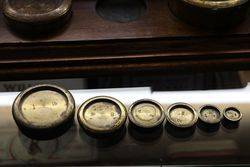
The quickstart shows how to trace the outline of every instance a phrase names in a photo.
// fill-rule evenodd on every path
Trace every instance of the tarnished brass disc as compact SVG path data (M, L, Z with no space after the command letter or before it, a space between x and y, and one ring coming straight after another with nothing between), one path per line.
M70 15L71 11L72 0L3 0L3 13L5 17L7 22L14 30L24 31L33 30L28 33L38 33L41 31L47 31L62 27L68 19ZM43 27L41 25L47 25Z
M12 110L13 112L13 116L17 124L22 127L34 130L39 130L52 129L60 126L69 121L73 119L74 115L74 110L75 106L73 97L68 91L58 86L52 85L36 85L38 86L31 87L20 93L14 101Z
M198 7L211 8L215 9L222 8L228 8L240 5L245 3L249 0L183 0L193 5L200 6Z
M152 100L146 99L142 99L144 100L140 100L132 104L129 110L129 111L128 115L131 122L140 127L145 128L152 128L157 126L161 124L164 120L165 116L163 107L157 102Z
M48 21L56 19L66 14L70 9L71 4L71 0L4 0L3 3L3 11L5 15L14 20L25 22L37 22Z
M224 118L229 121L236 122L240 121L241 120L243 115L242 114L239 110L233 107L230 107L225 109L223 115L224 113Z
M216 124L220 122L222 118L222 114L219 109L214 106L210 105L206 105L202 107L201 108L199 112L199 118L204 122L210 124Z
M166 114L167 120L173 125L180 128L186 128L191 127L197 122L198 118L196 111L190 105L183 103L176 103L169 107L168 111Z
M78 120L81 126L90 131L90 132L99 133L106 133L113 132L119 129L125 122L127 115L126 109L124 105L121 102L114 98L105 96L99 96L90 99L83 103L78 112Z
M190 24L206 28L215 29L227 29L238 24L243 21L246 17L248 12L249 6L250 1L248 0L168 0L169 7L172 13L183 20Z

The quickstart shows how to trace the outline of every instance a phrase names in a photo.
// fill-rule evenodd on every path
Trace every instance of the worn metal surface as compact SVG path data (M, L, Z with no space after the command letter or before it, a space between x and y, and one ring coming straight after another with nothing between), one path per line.
M41 32L53 31L57 28L59 28L64 25L70 17L72 0L21 0L23 1L17 0L3 0L3 13L5 17L8 24L12 29L20 32L21 33L38 34ZM41 26L44 25L44 27Z
M169 0L169 6L173 14L178 17L190 24L191 24L205 28L220 29L225 30L231 28L232 26L236 26L246 18L247 13L249 6L249 0L178 0L180 1L173 0Z
M168 121L173 125L180 128L186 128L191 127L197 122L198 118L197 114L195 110L191 105L183 103L176 103L169 107L169 108L166 114L167 118Z
M141 100L137 101L130 106L129 113L128 113L130 121L134 123L137 126L144 128L151 128L155 127L159 125L163 122L165 117L165 113L163 107L157 102L152 100L146 99Z
M249 1L247 0L183 0L191 4L201 7L216 9L221 8L227 8L236 6L241 5Z
M226 119L233 122L237 122L241 120L243 116L243 115L237 108L231 107L226 109L225 109L223 114L225 119Z
M249 166L250 162L250 145L249 143L250 137L248 133L250 126L249 122L250 118L250 87L242 89L223 90L211 91L173 91L167 92L163 91L151 92L149 88L126 89L86 90L76 90L70 91L75 99L78 107L85 101L92 97L105 95L114 97L123 103L127 108L134 102L140 99L147 98L155 100L162 104L165 110L172 104L181 101L190 104L197 110L205 104L212 104L217 106L221 111L232 106L238 108L244 115L238 127L239 128L230 129L221 124L219 129L215 133L207 132L195 126L195 131L188 136L182 137L175 137L165 129L165 123L161 129L153 133L133 133L134 129L129 126L129 121L126 122L126 129L120 138L115 138L111 140L99 139L94 138L85 133L79 125L76 117L73 126L61 136L50 140L36 140L28 138L19 131L13 119L11 112L11 106L18 93L0 93L0 135L1 165L55 165L160 165L188 165L192 166L199 165L211 165L238 166L242 165Z
M220 122L222 120L223 114L217 107L210 105L206 105L202 107L201 108L199 111L199 118L204 122L210 124L216 124Z
M127 117L127 113L126 109L121 102L111 97L99 96L100 97L95 97L90 99L83 103L83 105L79 108L78 115L78 120L81 125L88 130L95 133L106 133L113 132L119 129L125 122Z
M18 95L13 104L13 116L16 121L18 125L23 126L26 128L36 130L48 129L52 129L66 123L67 122L74 117L75 109L74 99L70 93L66 90L57 86L53 85L49 85L38 85L27 89Z
M11 19L22 22L47 22L52 21L66 14L70 9L71 4L71 0L21 0L23 1L17 0L4 0L3 3L3 11L5 15Z

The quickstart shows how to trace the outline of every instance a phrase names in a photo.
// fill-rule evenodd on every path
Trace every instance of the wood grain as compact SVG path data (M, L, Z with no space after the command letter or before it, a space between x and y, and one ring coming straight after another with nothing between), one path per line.
M250 30L250 16L245 22L238 26L229 30L219 31L214 31L202 29L190 26L175 18L168 9L167 0L149 0L147 12L137 20L127 23L119 23L105 20L98 15L95 10L96 0L75 0L73 3L73 10L74 14L71 21L62 31L52 35L46 35L45 33L43 38L26 38L12 32L8 29L3 20L3 16L0 17L0 75L2 80L19 79L51 78L60 77L89 76L126 73L131 72L139 73L152 72L195 71L222 70L230 70L249 69L250 65L250 38L249 34Z

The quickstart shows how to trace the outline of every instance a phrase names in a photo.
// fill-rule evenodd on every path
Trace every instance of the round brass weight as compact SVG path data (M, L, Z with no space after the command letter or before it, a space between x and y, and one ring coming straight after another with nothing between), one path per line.
M157 102L153 100L147 99L143 99L138 101L137 101L130 106L129 113L128 113L130 121L137 126L143 128L152 128L156 127L161 124L164 121L165 115L163 107Z
M230 108L226 108L223 113L225 119L232 122L238 122L242 119L243 115L238 109L233 107L228 107Z
M166 114L167 119L169 123L178 128L189 128L195 125L198 120L198 116L194 108L191 106L185 103L178 103L171 105L168 110Z
M178 17L187 22L193 25L209 28L215 29L220 28L226 29L232 26L236 25L245 19L247 15L247 11L249 7L249 0L169 0L168 3L169 3L169 7L173 14Z
M220 122L222 119L223 115L221 111L216 107L211 105L204 105L206 106L202 106L199 111L199 116L200 120L207 124L211 124L210 125L221 123Z
M19 31L23 33L35 34L39 34L40 32L51 31L62 27L71 16L71 10L72 0L3 0L3 13L5 17L8 24L15 30Z
M105 96L99 96L90 99L83 103L81 107L79 108L78 113L78 120L81 126L85 129L93 133L110 133L115 131L121 128L124 124L126 120L127 114L126 108L125 107L121 102L114 98Z
M36 131L48 130L52 130L62 126L73 120L75 111L75 105L74 100L71 94L66 90L58 86L54 85L49 85L45 84L43 85L38 85L27 89L20 93L15 100L13 104L12 111L14 119L19 127L25 129Z

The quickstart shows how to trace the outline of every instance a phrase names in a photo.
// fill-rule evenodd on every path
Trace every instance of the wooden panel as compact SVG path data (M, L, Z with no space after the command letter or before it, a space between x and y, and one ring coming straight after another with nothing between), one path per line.
M2 79L21 78L25 77L32 78L44 78L63 76L109 74L110 72L117 73L131 71L139 72L147 70L152 72L179 70L201 71L202 70L228 70L249 69L250 61L249 53L250 53L249 45L250 41L250 16L245 22L238 26L229 30L222 32L201 29L187 25L173 16L170 12L167 5L167 0L149 0L147 12L137 20L127 23L119 23L106 20L97 15L95 8L96 0L75 0L73 6L74 15L68 26L64 28L61 32L38 39L28 39L17 35L10 31L3 21L3 16L1 16L0 29L0 75ZM37 75L31 75L37 72Z

